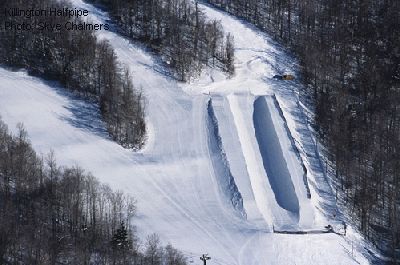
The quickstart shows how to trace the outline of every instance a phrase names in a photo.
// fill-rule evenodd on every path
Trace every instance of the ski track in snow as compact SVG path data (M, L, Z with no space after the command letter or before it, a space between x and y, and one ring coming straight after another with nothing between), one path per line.
M349 241L335 234L304 235L281 235L272 233L272 227L291 229L321 228L330 221L326 216L335 206L333 196L324 182L316 157L308 157L306 153L313 152L312 137L303 122L295 91L297 83L287 84L271 79L274 74L294 70L296 66L282 48L267 37L236 19L206 5L200 5L209 17L221 21L225 29L234 35L236 51L236 75L228 80L215 70L208 70L192 84L180 84L165 75L156 60L139 46L110 31L98 31L99 38L107 39L114 48L120 62L128 66L137 86L142 86L147 99L147 121L149 133L146 147L137 153L124 149L109 139L95 104L87 103L61 88L55 83L28 76L25 72L11 72L0 68L0 115L13 131L18 122L23 122L27 129L34 148L44 154L53 149L61 165L79 165L113 187L134 195L138 201L138 215L135 219L142 240L149 233L157 232L164 242L170 242L195 261L204 252L213 257L209 264L240 264L244 265L273 264L368 264L367 260L357 251L353 257L348 255ZM80 0L72 0L73 6L90 10L92 22L104 23L108 18L106 13ZM301 163L285 126L299 146L301 158L307 163L312 199L307 198ZM271 96L276 95L288 124L285 124ZM276 174L285 171L284 183ZM212 99L212 114L208 104ZM281 150L279 158L273 154ZM260 109L257 102L263 102Z

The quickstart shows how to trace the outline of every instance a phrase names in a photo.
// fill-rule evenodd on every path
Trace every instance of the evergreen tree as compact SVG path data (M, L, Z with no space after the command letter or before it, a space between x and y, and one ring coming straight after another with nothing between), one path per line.
M129 250L132 246L132 242L129 236L127 228L125 226L124 222L122 222L113 237L111 243L113 248L116 249L125 250Z

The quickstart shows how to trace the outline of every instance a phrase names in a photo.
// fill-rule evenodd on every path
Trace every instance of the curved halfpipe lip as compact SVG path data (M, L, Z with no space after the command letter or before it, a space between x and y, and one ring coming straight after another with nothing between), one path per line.
M275 130L269 107L265 97L258 97L254 102L253 122L254 124L255 134L262 160L265 172L268 178L271 187L274 193L277 204L282 208L286 210L298 218L299 218L300 206L286 161L284 157L282 149L280 145L279 138Z
M223 147L222 140L220 135L218 121L215 115L214 109L212 103L212 99L210 98L207 104L207 123L208 143L209 153L210 157L216 179L220 189L236 211L242 218L246 219L247 215L245 210L243 206L243 199L241 194L236 185L235 180L231 172L229 162L227 159L226 154Z

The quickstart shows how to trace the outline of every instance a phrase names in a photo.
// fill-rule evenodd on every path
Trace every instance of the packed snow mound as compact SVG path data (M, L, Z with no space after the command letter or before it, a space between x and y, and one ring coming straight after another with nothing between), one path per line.
M237 162L244 163L246 172L240 171L241 176L248 176L248 182L240 181L239 190L243 190L246 198L253 198L258 211L248 211L259 226L263 227L261 222L258 222L257 217L261 214L270 231L274 228L282 230L289 230L293 231L314 227L314 214L310 202L302 190L306 190L302 181L301 166L293 151L285 130L284 123L270 96L257 97L251 94L233 94L228 96L229 106L233 115L234 127L229 123L225 125L231 126L230 131L236 131L239 139L239 144L236 149L243 153L243 159ZM265 105L259 106L260 99L264 99ZM230 150L228 157L235 157ZM266 132L275 136L265 135ZM296 172L300 170L300 175ZM270 141L274 144L268 143Z
M299 203L291 178L282 150L279 143L279 138L276 133L267 102L266 102L264 97L258 97L254 102L254 109L253 118L255 133L263 163L270 184L275 196L277 202L281 207L295 215L298 219L299 211Z
M229 165L236 184L243 198L243 206L246 212L247 217L247 221L252 223L256 227L261 230L270 231L267 220L265 220L261 213L262 207L260 209L256 200L256 192L258 191L253 190L252 182L249 175L248 168L244 151L249 146L242 147L239 135L243 134L243 127L237 127L236 119L237 120L241 113L233 109L227 97L216 95L212 95L212 104L215 115L217 117L218 123L219 131ZM267 216L271 215L266 211ZM263 206L267 208L267 203Z
M243 207L243 199L237 187L234 179L230 170L229 162L228 161L222 144L221 135L220 137L218 122L213 108L212 99L209 99L207 106L207 121L208 143L208 147L210 154L210 158L212 162L213 166L214 174L216 176L219 186L224 194L238 213L246 219L246 213Z
M277 109L282 120L289 140L290 140L292 148L296 155L301 165L303 172L303 180L306 190L307 194L307 198L311 199L311 193L308 181L308 172L306 166L299 150L297 146L294 138L288 126L287 121L279 102L275 94L271 96L273 100L276 108Z

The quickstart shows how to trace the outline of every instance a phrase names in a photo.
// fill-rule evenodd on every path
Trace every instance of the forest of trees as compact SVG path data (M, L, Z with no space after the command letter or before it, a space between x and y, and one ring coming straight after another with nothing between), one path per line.
M186 265L186 260L184 255L170 245L163 247L156 234L149 235L142 244L136 234L136 229L131 223L136 211L136 203L133 198L121 192L112 190L108 185L102 184L90 174L84 172L80 167L61 167L57 165L54 154L51 153L44 157L35 153L29 141L26 131L22 125L18 125L18 133L11 135L6 125L0 119L0 255L0 264L20 264L43 265L66 264L159 265Z
M38 9L49 7L60 9L69 6L68 2L53 0L5 0L0 2L0 10L2 10L0 18L0 63L10 67L25 68L32 74L59 81L62 85L87 98L93 98L99 102L102 115L110 135L115 141L128 148L139 148L144 144L146 131L144 116L144 99L142 91L133 86L131 77L126 69L118 63L115 52L107 41L97 39L93 31L67 30L64 26L60 31L44 30L34 27L30 30L13 30L3 27L5 22L17 24L28 23L32 24L39 23L58 23L62 25L69 21L79 24L79 19L57 16L44 16L27 18L23 16L5 16L3 10L7 8L18 8L23 9L27 7Z
M138 40L146 44L161 55L163 61L170 66L173 71L174 77L182 81L187 81L199 75L205 66L218 67L230 75L234 75L234 51L233 36L229 34L225 34L222 26L219 21L208 21L203 12L199 10L198 5L188 0L87 0L88 2L100 4L104 6L108 9L122 31L127 36L135 40Z
M398 0L339 0L208 0L213 4L254 24L261 29L266 31L295 52L301 62L302 76L307 86L307 91L301 91L312 95L315 107L315 124L321 140L328 149L329 159L332 163L335 177L336 187L348 211L355 219L359 228L376 246L392 257L400 248L400 83L400 6Z

